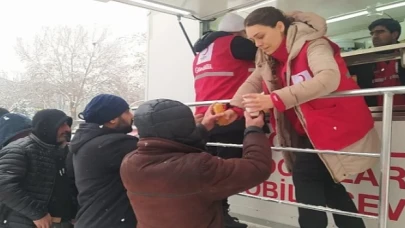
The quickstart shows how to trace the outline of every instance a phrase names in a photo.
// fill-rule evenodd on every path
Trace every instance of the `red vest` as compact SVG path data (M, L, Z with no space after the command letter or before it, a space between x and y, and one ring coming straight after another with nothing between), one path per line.
M376 69L374 72L374 78L372 82L374 87L376 88L380 87L384 87L401 86L401 83L399 78L398 69L398 61L394 60L386 62L385 61L376 63ZM399 94L394 96L394 105L405 105L405 95L401 94ZM377 104L380 106L384 105L383 104L383 96L377 96Z
M234 36L231 35L218 38L205 49L196 56L193 63L194 84L196 96L195 101L205 101L216 100L231 99L238 89L253 71L255 66L254 62L234 59L230 47ZM207 109L207 107L196 107L196 114L203 114Z
M320 98L309 101L300 105L301 110L305 120L306 130L308 136L316 149L340 150L354 143L364 137L374 126L374 122L370 111L365 102L363 97L340 97L338 98ZM311 80L313 76L308 64L307 51L310 42L307 42L303 47L297 57L291 61L291 77L290 86L305 80ZM340 55L340 48L334 43L329 41L335 53L334 57L339 67L341 79L338 87L336 91L341 91L359 89L355 81L351 79L344 59ZM286 85L285 70L285 65L281 70L283 84ZM295 126L297 130L301 126Z

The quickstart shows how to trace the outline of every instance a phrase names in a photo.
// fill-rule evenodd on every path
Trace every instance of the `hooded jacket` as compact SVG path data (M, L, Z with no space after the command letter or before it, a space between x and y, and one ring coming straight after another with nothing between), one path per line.
M136 219L120 177L119 171L122 160L126 154L136 149L138 140L136 137L130 136L110 128L102 127L97 124L85 123L80 125L73 138L70 144L70 152L67 162L67 167L73 167L68 174L77 188L79 209L76 218L75 228L134 228L136 225Z
M121 167L121 175L133 207L137 214L138 222L137 228L173 227L180 228L224 228L223 212L221 200L227 197L251 188L257 185L269 177L271 168L271 154L269 142L260 128L250 127L246 129L243 151L243 158L224 160L206 153L204 147L208 133L202 125L196 126L192 112L187 106L179 102L165 99L160 99L147 102L140 106L135 113L135 124L138 129L140 140L136 151L126 156Z
M16 140L10 143L0 151L0 227L23 228L35 228L33 221L43 218L49 212L49 207L54 195L52 194L56 191L55 181L59 173L56 154L65 154L66 148L61 148L56 141L57 137L56 133L61 124L70 120L65 114L61 115L61 111L43 110L40 115L35 118L37 124L32 123L35 126L43 126L36 128L36 133L45 139L51 140L55 144L50 144L43 141L33 133L27 137ZM69 194L68 190L62 189L63 193ZM50 133L53 132L53 138Z

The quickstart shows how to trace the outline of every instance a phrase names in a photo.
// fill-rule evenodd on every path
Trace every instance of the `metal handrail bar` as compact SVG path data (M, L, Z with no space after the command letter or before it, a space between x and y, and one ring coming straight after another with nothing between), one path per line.
M274 151L287 151L291 152L310 153L328 154L341 155L355 156L374 157L380 157L380 153L368 153L350 152L346 152L330 150L326 150L308 149L297 148L289 147L272 147L270 148ZM206 144L207 146L218 147L226 147L239 148L243 148L243 144L235 144L212 142L210 142Z
M349 212L330 208L321 206L317 206L300 203L294 202L285 201L276 199L261 197L243 193L242 193L237 194L237 195L250 198L266 201L292 206L308 209L324 212L330 212L330 213L360 218L374 219L378 219L378 216L373 216L356 213Z
M346 52L342 52L341 55L344 58L357 56L361 55L374 54L378 54L382 52L391 51L405 48L405 44L403 43L397 43L399 44L385 45L387 46L376 47L364 49L357 50Z
M370 96L383 95L387 93L398 94L405 94L405 86L397 86L395 87L373 88L364 89L350 90L338 92L336 92L321 98L347 97L360 96ZM193 102L189 102L183 103L186 105L190 107L203 106L208 106L214 103L230 103L230 99L225 99L227 100L219 100L205 101ZM136 109L139 107L134 107L131 109Z

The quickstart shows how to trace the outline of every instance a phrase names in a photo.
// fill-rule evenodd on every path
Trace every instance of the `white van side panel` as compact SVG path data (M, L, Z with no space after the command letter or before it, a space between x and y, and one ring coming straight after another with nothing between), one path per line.
M184 102L189 102L194 100L194 78L192 72L192 65L194 56L178 23L177 17L161 13L151 13L149 17L149 40L146 91L146 100L150 99L165 98L177 100ZM182 19L183 24L193 44L199 38L199 22L195 20Z

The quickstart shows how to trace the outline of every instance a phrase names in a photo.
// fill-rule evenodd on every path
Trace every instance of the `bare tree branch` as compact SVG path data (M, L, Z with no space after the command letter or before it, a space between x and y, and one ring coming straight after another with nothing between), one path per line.
M131 102L135 100L143 99L143 82L146 72L146 34L135 34L130 37L115 39L111 38L107 29L102 30L100 34L97 30L89 31L82 26L72 27L62 26L53 28L44 28L31 43L18 39L16 43L16 52L25 67L26 73L24 83L24 92L34 106L57 107L64 109L69 109L71 116L75 118L78 108L82 108L85 102L98 93L110 93L119 95Z

